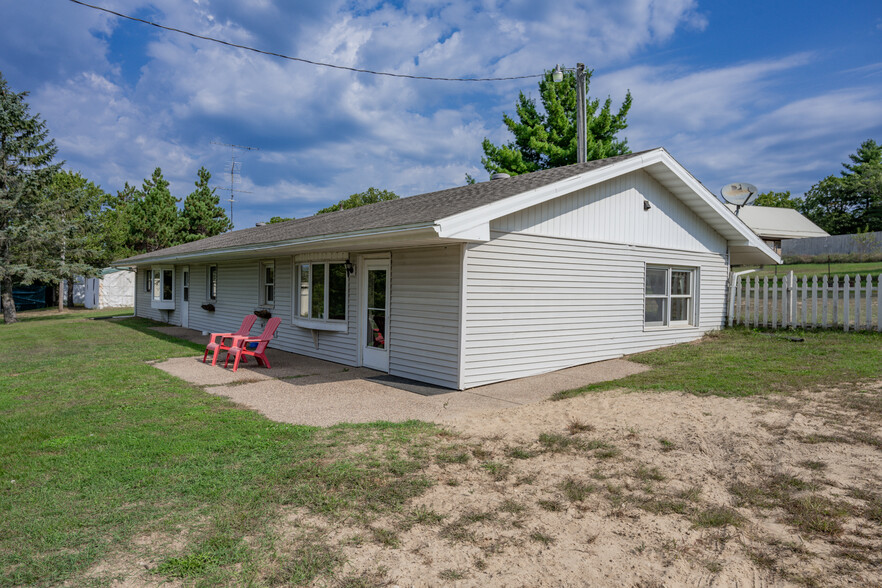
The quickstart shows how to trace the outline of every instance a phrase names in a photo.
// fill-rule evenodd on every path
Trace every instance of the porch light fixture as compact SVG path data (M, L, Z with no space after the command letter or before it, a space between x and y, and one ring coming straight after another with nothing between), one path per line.
M344 264L344 266L347 272L347 274L352 275L354 272L354 266L351 261L347 259Z
M586 145L587 141L586 114L586 78L584 64L578 62L575 69L571 68L563 68L559 65L556 65L552 73L552 81L556 83L563 81L564 75L564 71L575 72L576 76L577 102L577 163L583 163L587 161Z

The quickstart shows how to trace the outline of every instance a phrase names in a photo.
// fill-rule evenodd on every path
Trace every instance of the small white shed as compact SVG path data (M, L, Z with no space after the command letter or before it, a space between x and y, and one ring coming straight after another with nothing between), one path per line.
M130 270L111 268L102 270L100 277L86 278L84 286L83 304L86 308L91 309L134 307L134 296L136 273Z

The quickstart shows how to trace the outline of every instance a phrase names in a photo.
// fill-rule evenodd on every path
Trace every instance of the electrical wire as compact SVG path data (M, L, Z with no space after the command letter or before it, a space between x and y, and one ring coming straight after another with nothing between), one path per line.
M163 25L150 21L121 13L99 6L89 4L80 0L68 0L72 3L114 15L118 17L150 25L168 31L177 33L199 39L213 42L228 46L261 54L312 65L374 75L421 80L465 82L490 82L527 79L541 77L545 74L537 74L520 76L485 78L458 78L423 76L412 75L363 69L316 61L295 57L242 45L207 36L201 35L180 29Z

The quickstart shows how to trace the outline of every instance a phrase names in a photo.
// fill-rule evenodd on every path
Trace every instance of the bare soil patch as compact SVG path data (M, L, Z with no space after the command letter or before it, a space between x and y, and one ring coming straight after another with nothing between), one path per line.
M369 521L324 520L294 511L279 519L281 537L302 537L304 525L344 562L333 576L316 578L316 586L354 578L374 578L366 585L433 586L589 585L606 586L809 586L882 585L882 453L879 398L882 381L852 390L837 389L762 399L730 399L671 393L609 392L515 408L451 423L461 436L452 440L427 473L436 483L402 512Z

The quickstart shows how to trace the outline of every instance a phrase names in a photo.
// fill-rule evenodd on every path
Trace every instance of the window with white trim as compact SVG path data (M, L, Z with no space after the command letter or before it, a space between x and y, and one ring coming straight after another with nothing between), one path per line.
M152 295L151 306L154 308L170 310L168 309L174 309L175 272L173 266L154 266L152 269Z
M144 289L147 292L151 292L152 288L152 283L153 279L152 270L147 269L149 270L145 270L145 274Z
M275 280L274 261L260 261L260 297L259 304L262 306L274 306L274 290Z
M299 319L316 321L333 322L342 322L346 321L347 291L347 271L344 263L328 262L296 263L294 276L295 306L294 316Z
M685 326L694 324L694 297L696 272L694 268L646 266L645 291L644 321L645 327Z
M207 279L207 297L209 301L214 302L217 298L218 274L218 269L217 265L210 265L207 269L208 274Z

